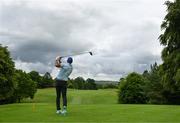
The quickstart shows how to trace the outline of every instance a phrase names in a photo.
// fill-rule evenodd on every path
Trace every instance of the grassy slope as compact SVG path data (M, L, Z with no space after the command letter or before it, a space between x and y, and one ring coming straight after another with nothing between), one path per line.
M154 105L124 105L116 104L117 97L116 96L116 90L107 90L89 91L85 91L69 90L68 93L69 103L68 110L69 112L67 116L60 116L55 114L55 93L54 89L42 89L44 90L39 90L34 100L35 103L25 103L30 101L25 99L24 103L18 104L2 105L0 107L0 122L4 121L5 122L9 122L13 121L20 122L57 122L61 121L66 122L170 122L168 123L176 122L180 122L180 106Z

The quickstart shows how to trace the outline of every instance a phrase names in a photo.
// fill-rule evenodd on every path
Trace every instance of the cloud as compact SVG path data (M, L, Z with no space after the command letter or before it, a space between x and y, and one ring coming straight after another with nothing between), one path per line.
M162 48L159 44L158 37L160 33L160 25L165 14L165 6L163 6L164 0L157 1L155 0L150 1L144 0L139 0L135 1L131 0L88 0L84 1L80 0L60 0L62 1L54 0L53 1L47 0L28 1L16 0L0 1L0 43L8 46L13 58L16 63L16 67L28 71L34 70L38 71L42 74L47 71L52 73L54 77L58 71L53 67L54 59L57 55L63 55L85 51L93 51L95 55L92 57L85 55L74 57L74 69L72 77L83 76L87 78L90 77L96 79L111 79L116 80L130 72L134 71L141 72L144 70L149 68L150 64L156 62L161 63L161 59L160 57Z

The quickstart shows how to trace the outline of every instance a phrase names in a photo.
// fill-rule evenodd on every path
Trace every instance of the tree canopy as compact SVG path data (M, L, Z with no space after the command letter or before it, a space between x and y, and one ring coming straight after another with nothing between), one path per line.
M6 100L11 97L13 96L15 84L12 77L14 74L15 69L14 68L14 62L13 62L9 52L7 49L7 47L2 47L0 44L0 101Z
M162 30L164 30L164 33L160 35L159 40L160 38L160 42L164 47L164 48L162 52L162 59L163 61L161 74L162 76L162 81L165 91L164 95L166 96L167 102L176 103L180 103L180 78L179 80L180 72L180 0L176 0L173 2L168 1L165 3L167 6L167 13L161 26Z

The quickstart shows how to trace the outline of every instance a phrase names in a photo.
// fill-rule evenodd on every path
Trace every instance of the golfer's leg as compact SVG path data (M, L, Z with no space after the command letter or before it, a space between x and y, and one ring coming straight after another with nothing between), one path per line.
M57 110L60 110L60 87L58 86L56 86L56 106Z
M67 106L67 85L66 85L62 87L62 92L63 102L63 106Z

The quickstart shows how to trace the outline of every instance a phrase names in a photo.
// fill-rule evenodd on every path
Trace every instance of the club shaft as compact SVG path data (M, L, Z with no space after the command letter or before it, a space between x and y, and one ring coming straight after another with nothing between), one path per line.
M80 53L73 54L61 56L61 58L63 58L71 56L75 56L88 53L90 52L82 52Z

